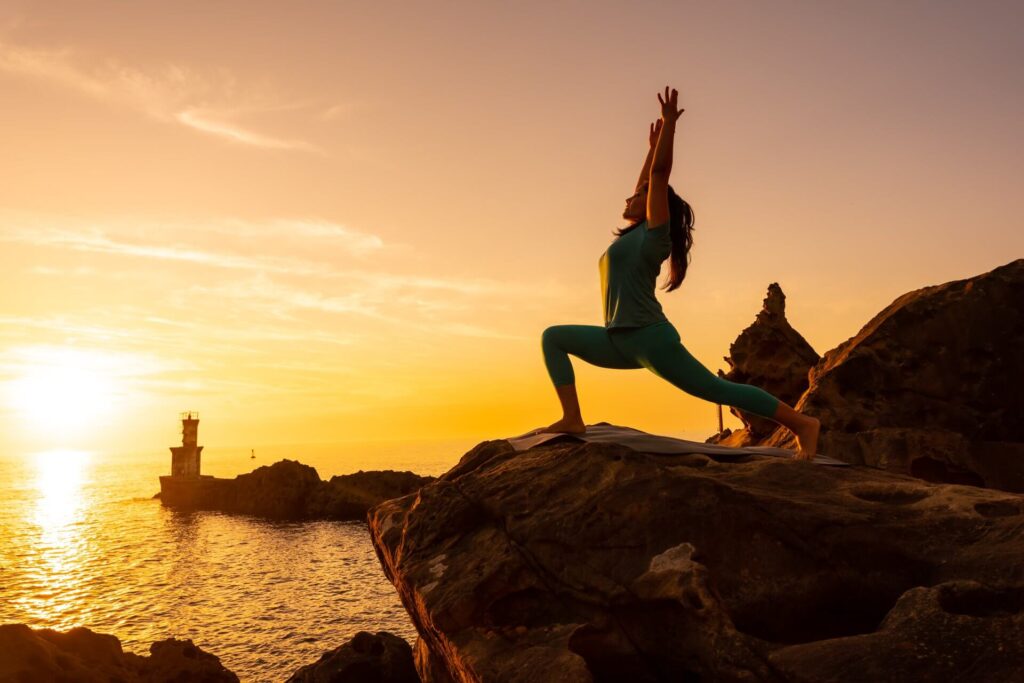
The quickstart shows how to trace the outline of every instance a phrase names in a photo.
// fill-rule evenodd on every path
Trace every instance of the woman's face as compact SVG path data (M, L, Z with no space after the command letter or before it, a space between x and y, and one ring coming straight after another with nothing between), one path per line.
M629 221L634 222L646 219L647 185L645 182L633 195L626 199L626 205L623 214L623 218Z

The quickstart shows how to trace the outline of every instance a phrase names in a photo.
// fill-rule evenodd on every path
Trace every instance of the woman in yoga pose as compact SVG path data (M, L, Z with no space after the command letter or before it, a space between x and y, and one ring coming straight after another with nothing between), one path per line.
M663 260L670 258L670 273L664 287L669 292L679 287L686 275L692 241L693 214L689 205L668 185L676 122L683 110L677 108L678 91L665 88L664 98L658 93L662 117L650 128L650 148L633 195L627 199L623 217L632 224L622 229L599 261L605 321L604 326L558 325L543 330L542 347L546 366L560 401L564 417L538 432L583 433L586 429L580 410L569 353L595 366L619 369L646 368L686 392L706 400L731 406L774 420L794 432L799 443L796 459L811 460L816 450L820 421L802 414L758 387L730 382L714 375L689 353L681 343L677 329L667 320L655 295L655 285Z

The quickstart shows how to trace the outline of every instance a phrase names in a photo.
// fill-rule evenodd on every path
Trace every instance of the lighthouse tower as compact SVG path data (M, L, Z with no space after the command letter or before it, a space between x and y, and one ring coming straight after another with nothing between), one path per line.
M171 447L172 457L172 469L171 476L178 477L198 478L200 474L200 461L202 446L197 445L198 438L197 436L199 420L198 412L188 411L180 414L182 426L182 445L178 447Z

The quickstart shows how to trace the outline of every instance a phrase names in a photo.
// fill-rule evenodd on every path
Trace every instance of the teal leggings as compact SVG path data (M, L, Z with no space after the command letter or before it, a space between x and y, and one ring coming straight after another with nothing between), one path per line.
M728 381L714 375L689 353L681 343L679 334L671 322L666 320L642 327L607 329L599 326L579 325L560 325L549 327L542 333L542 348L548 372L555 386L574 384L575 378L569 354L600 367L618 369L633 369L646 368L686 392L705 400L738 408L744 411L768 418L773 416L779 403L778 399L758 387Z

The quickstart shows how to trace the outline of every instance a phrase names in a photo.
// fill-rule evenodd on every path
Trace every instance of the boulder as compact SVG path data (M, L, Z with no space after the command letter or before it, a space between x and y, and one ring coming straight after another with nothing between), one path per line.
M819 356L805 339L790 325L785 315L785 295L778 283L771 283L762 308L751 325L744 329L730 347L728 355L724 359L731 369L721 376L730 381L758 386L790 405L794 405L808 388L808 372L819 360ZM726 445L743 446L751 445L770 436L778 426L774 421L729 407L730 411L743 422L745 429L725 432L708 440Z
M198 683L238 683L238 677L221 665L219 659L195 646L191 641L165 640L152 644L149 657L123 652L120 641L112 635L96 633L86 628L75 628L63 633L47 629L34 630L23 624L0 625L0 681L74 681L78 683L107 683L111 681L126 683L170 683L174 681L194 681Z
M193 644L191 640L179 640L171 638L153 643L150 647L150 656L145 660L144 671L144 680L148 683L174 683L180 681L188 681L198 683L214 683L238 681L238 677L221 665L218 657L204 651Z
M412 648L404 639L387 632L370 633L364 631L358 633L348 642L324 655L316 662L301 668L288 679L288 683L420 683L413 661Z
M1019 385L1024 372L1024 261L1020 259L976 277L924 288L904 294L869 321L856 335L825 355L811 370L809 387L796 407L822 421L819 452L853 463L867 464L936 481L963 483L1024 492L1024 393ZM793 447L793 436L781 428L757 445Z
M320 486L322 482L315 468L292 460L286 459L268 466L262 466L249 473L237 476L232 480L219 480L219 505L217 509L227 512L242 513L277 519L295 519L305 517L306 504Z
M754 454L720 461L709 455L653 455L612 443L551 442L519 453L505 440L479 444L450 472L411 495L385 502L369 511L370 533L380 561L420 633L415 659L422 679L430 681L849 681L952 680L968 671L971 680L1020 680L1024 674L1024 496L973 487L931 483L868 467L837 468Z

